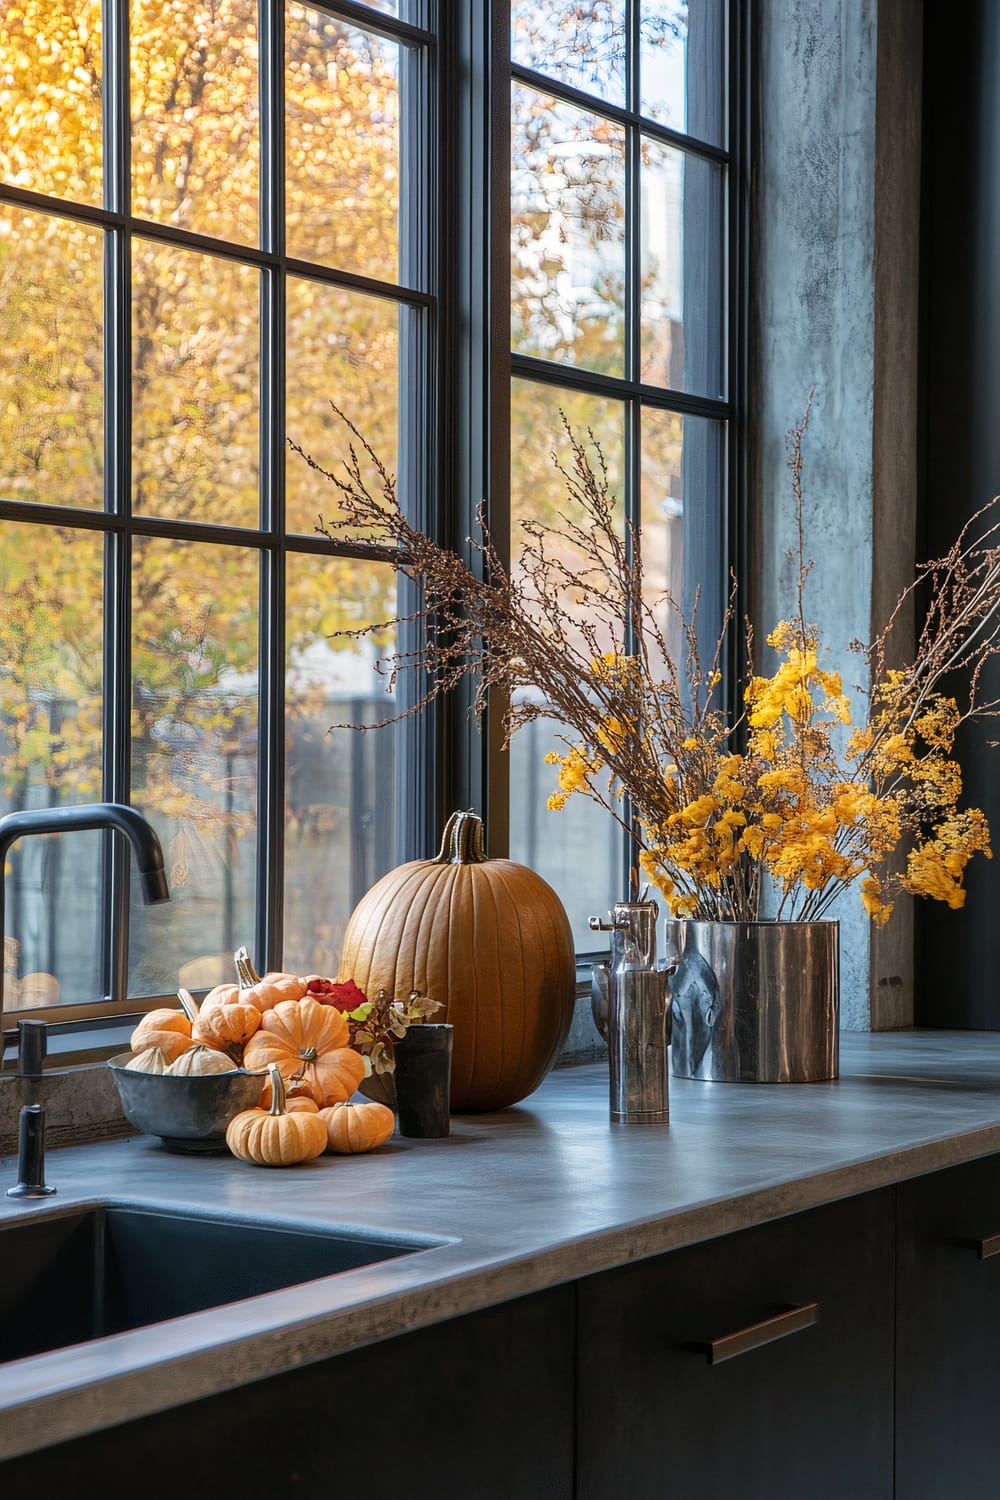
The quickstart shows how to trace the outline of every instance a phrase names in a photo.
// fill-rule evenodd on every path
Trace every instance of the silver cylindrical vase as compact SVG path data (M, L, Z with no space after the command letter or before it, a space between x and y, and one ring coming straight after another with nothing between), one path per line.
M747 923L687 921L683 925L683 947L670 986L673 999L672 1070L675 1076L722 1082L803 1083L836 1079L839 1066L839 925L836 921Z

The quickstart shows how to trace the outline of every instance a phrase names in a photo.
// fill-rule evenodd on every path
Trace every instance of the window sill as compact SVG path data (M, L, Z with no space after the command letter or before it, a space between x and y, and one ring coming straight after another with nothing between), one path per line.
M48 1065L42 1077L22 1077L13 1072L0 1078L0 1156L16 1156L20 1108L27 1104L41 1104L46 1110L46 1146L50 1148L104 1140L135 1133L124 1117L111 1072L103 1065L103 1059L51 1069Z
M19 1110L24 1104L39 1103L46 1108L46 1144L51 1147L97 1141L135 1133L124 1117L111 1073L103 1064L112 1056L127 1049L136 1018L131 1016L125 1024L78 1026L67 1024L65 1030L50 1029L44 1071L40 1078L23 1077L17 1073L16 1036L11 1036L0 1076L0 1156L8 1157L16 1154ZM576 1008L566 1045L556 1065L561 1068L603 1059L608 1049L594 1027L590 1010L590 978L578 983Z

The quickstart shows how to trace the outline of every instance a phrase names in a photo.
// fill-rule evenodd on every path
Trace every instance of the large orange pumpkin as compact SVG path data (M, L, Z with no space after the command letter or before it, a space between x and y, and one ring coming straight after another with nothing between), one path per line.
M524 1098L536 1088L563 1049L574 1010L576 970L570 923L558 896L539 875L507 858L488 859L484 851L482 822L473 812L457 812L449 819L437 858L406 863L379 880L355 907L345 934L340 965L341 979L352 978L368 996L384 988L391 995L405 995L414 989L444 1004L433 1020L454 1025L451 1107L454 1112L501 1109Z

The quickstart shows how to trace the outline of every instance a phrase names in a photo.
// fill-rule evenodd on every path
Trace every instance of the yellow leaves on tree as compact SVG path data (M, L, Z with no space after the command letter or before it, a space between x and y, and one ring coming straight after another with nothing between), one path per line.
M262 272L254 264L157 239L156 226L171 226L253 248L260 244L261 168L257 0L130 0L131 169L124 205L150 229L131 238L131 507L155 519L256 529L260 510ZM0 179L59 199L66 216L0 203L0 497L97 511L105 507L105 250L102 229L72 216L73 204L102 204L101 0L22 0L0 8ZM294 2L287 7L285 223L290 254L392 281L399 272L398 46ZM47 777L74 794L99 795L104 542L99 531L10 524L3 533L0 708L7 726L0 761L8 789L29 774ZM257 644L258 554L235 547L140 537L134 545L132 651L135 727L147 748L134 769L175 813L179 787L169 785L170 752L197 730L224 747L253 712ZM287 287L288 428L320 453L331 425L330 397L373 417L373 431L395 441L399 329L394 305L298 275ZM396 598L391 570L290 555L288 645L298 652L336 629L388 616ZM310 478L296 471L288 498L288 529L311 535L320 510Z

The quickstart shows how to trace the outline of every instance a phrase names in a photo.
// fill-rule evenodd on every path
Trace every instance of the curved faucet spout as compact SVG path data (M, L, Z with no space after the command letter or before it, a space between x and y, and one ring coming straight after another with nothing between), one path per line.
M0 869L9 846L26 835L54 833L103 828L114 828L126 834L134 850L145 902L149 904L168 901L169 895L164 869L162 850L157 835L142 814L130 806L116 803L94 803L23 810L0 817Z
M4 891L3 870L7 850L18 839L30 835L94 829L117 829L126 835L134 851L146 904L168 901L169 897L161 847L157 835L142 814L127 805L115 803L94 803L23 810L0 817L0 951L2 951L4 930ZM3 1024L3 996L0 988L0 1031Z

